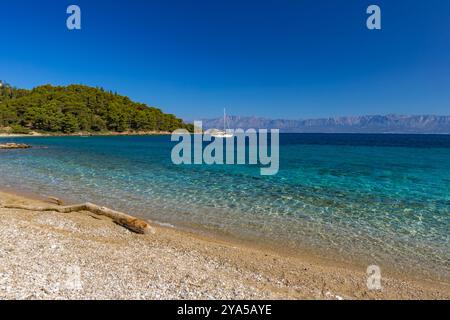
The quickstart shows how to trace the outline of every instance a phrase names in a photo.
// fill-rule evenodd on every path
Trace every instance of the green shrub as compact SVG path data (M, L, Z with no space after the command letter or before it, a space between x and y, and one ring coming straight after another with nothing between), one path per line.
M30 134L30 129L24 127L20 125L12 125L11 128L11 133L14 134Z

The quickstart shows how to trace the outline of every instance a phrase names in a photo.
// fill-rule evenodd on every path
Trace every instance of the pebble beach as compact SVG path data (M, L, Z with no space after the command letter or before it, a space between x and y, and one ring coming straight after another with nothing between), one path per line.
M367 290L365 270L317 261L313 257L289 256L262 248L255 248L236 242L209 238L183 231L153 224L155 232L147 235L136 234L114 223L110 219L87 212L76 212L68 214L0 208L0 299L234 299L446 299L450 298L450 289L447 283L430 283L387 276L382 279L383 290ZM0 195L0 206L15 204L37 206L48 205L47 201L28 198L3 191Z

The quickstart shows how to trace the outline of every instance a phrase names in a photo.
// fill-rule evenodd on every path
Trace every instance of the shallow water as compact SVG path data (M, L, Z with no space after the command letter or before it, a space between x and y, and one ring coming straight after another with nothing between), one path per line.
M260 176L259 166L241 166L173 165L170 159L172 144L169 136L133 137L68 137L0 138L0 142L7 140L28 143L39 147L28 150L0 151L0 181L2 185L45 195L53 195L76 201L91 201L163 222L221 232L244 239L256 239L291 248L309 248L323 255L330 254L341 259L383 266L407 272L416 272L434 279L448 280L450 264L449 236L450 226L450 135L357 135L335 134L282 134L280 138L280 172L275 176Z

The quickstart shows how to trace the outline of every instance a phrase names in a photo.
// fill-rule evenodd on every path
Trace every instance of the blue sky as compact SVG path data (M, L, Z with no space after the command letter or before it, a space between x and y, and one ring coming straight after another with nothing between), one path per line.
M16 86L29 88L46 83L61 85L76 83L104 87L188 119L218 116L226 106L230 114L261 116L275 118L304 118L349 115L399 113L414 114L450 114L450 1L430 0L363 1L359 0L256 1L252 0L178 0L132 0L124 1L88 0L14 0L3 4L0 13L2 36L0 55L0 78ZM69 31L66 27L66 8L71 4L80 5L82 12L82 31ZM382 30L371 31L366 28L366 7L371 4L380 5L382 12Z

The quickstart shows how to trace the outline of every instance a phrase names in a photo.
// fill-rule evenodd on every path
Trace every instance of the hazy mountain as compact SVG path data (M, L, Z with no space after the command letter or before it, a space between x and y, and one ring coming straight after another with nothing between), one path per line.
M450 134L450 116L424 115L399 115L392 114L384 116L380 115L375 115L314 119L294 120L270 119L258 117L249 117L229 116L227 120L229 128L240 128L244 129L253 128L257 129L262 128L272 129L277 127L281 132L302 133L425 133L431 133ZM214 119L203 119L203 125L204 129L213 128L223 128L223 118L216 118Z

